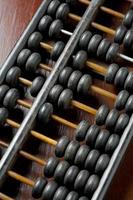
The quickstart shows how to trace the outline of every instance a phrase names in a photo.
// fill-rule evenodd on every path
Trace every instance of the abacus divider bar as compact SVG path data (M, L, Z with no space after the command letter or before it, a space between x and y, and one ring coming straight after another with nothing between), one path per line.
M50 75L44 84L42 88L34 102L31 108L26 116L17 132L17 134L15 135L0 162L0 185L2 184L5 175L8 170L14 162L15 155L16 155L18 151L22 146L28 136L29 131L33 128L34 121L39 110L46 100L49 93L51 89L56 82L60 73L62 70L66 65L70 57L78 43L79 40L82 34L88 27L94 19L97 13L99 7L103 4L105 0L92 0L90 5L86 10L81 20L77 26L73 34L70 38L63 51L56 63L55 66ZM49 1L47 0L45 6L51 1L49 0ZM45 9L48 7L44 8L43 13L44 15ZM42 2L45 3L45 1Z
M3 200L16 200L8 196L7 195L0 192L0 199Z

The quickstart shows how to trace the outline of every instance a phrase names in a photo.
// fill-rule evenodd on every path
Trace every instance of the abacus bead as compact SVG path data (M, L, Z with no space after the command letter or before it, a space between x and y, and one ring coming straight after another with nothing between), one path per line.
M32 197L37 199L41 198L43 190L47 183L47 180L45 178L41 177L39 177L35 183L32 190Z
M81 145L77 152L74 160L74 164L80 167L84 167L84 163L90 150L88 146L86 145Z
M39 32L33 32L29 38L28 41L28 48L32 49L33 50L38 50L38 49L40 46L40 42L44 41L43 40L43 37L41 33Z
M124 85L124 89L125 89L131 93L133 92L133 72L132 71L130 72L129 73L125 81Z
M28 49L23 49L19 54L17 58L17 65L20 67L24 67L26 63L27 60L31 54L31 51Z
M41 89L45 81L45 79L43 77L39 76L34 79L30 88L30 92L31 96L36 97Z
M68 144L69 146L70 140L67 138L69 137L64 136L62 137L61 138L57 143L56 147L55 148L55 155L58 157L63 157L67 148Z
M38 68L40 63L41 63L41 57L39 53L32 53L27 60L25 67L26 71L32 72L35 73L37 69Z
M58 101L58 99L60 95L63 90L63 87L60 85L54 85L50 92L49 93L48 99L49 97L50 102L55 103L59 102Z
M65 156L64 154L65 161L66 159L69 163L73 163L77 152L80 147L80 145L76 140L75 142L74 140L70 142L65 151Z
M109 163L110 159L110 157L106 154L102 154L97 161L95 168L95 173L98 174L102 174L107 167Z
M51 1L51 3L49 5L47 10L47 14L54 17L58 8L60 4L60 1L56 0L55 0Z
M119 116L119 113L115 108L111 110L108 115L106 119L106 123L105 121L106 127L109 131L110 130L114 129L115 125L117 122L117 120Z
M14 109L15 105L16 107L17 101L19 98L20 97L19 92L17 89L13 88L9 90L8 91L5 96L3 101L3 105L8 108L10 109Z
M9 114L7 109L3 107L1 108L0 109L0 126L4 124L6 122L6 118L7 119Z
M37 117L39 121L43 124L47 124L50 120L53 113L53 108L52 104L48 103L45 103L40 109L38 113L38 116Z
M127 125L129 121L129 116L127 114L123 113L119 116L119 117L116 124L114 131L114 132L119 134L123 132Z
M75 69L79 69L79 70L83 69L86 65L87 58L87 54L86 51L82 50L78 51L78 53L74 56L73 61L73 68Z
M121 110L125 108L126 103L129 97L129 93L125 90L123 90L120 92L119 93L117 96L117 97L115 101L115 105L114 105L117 110Z
M71 90L70 89L67 89L63 90L63 91L60 95L58 101L58 107L64 110L66 110L70 108L71 102L73 98L73 94Z
M133 20L133 10L129 10L125 16L124 15L123 24L128 28L130 28L132 26Z
M66 172L70 166L68 162L64 160L60 162L59 163L55 170L54 175L54 179L60 184L63 182L65 174L66 174Z
M67 87L73 91L75 91L77 87L79 81L82 75L82 73L80 71L76 70L74 71L73 71L69 78L67 85Z
M133 110L133 95L130 95L130 96L127 101L125 107L125 109L126 113L131 114L132 114Z
M79 41L79 45L81 49L87 50L87 47L90 40L92 36L92 33L89 31L85 31L81 36Z
M114 41L115 43L122 44L123 42L123 40L127 32L127 28L123 25L120 25L117 29L115 33Z
M79 200L78 192L77 194L75 191L70 191L72 192L69 192L65 200Z
M96 115L95 120L97 125L101 125L100 126L104 124L107 116L109 112L109 108L105 105L104 105L100 106L100 107L97 112Z
M107 72L105 76L105 80L106 82L111 84L112 82L113 84L116 75L119 69L119 66L117 64L113 63L114 64L110 64L108 68Z
M89 172L86 170L81 170L77 176L74 184L74 189L78 191L79 191L80 194L82 189L83 190L86 183L89 177Z
M84 140L88 129L90 125L88 121L84 120L82 120L78 125L78 126L75 131L75 137L77 141L83 141Z
M44 167L44 175L49 178L51 178L54 174L56 168L59 162L59 159L55 157L50 157L47 162L45 166Z
M67 188L63 186L60 186L56 191L54 195L53 200L65 200L67 195L68 195L68 191L69 192Z
M119 69L117 73L114 81L115 85L121 88L121 86L122 88L124 84L128 74L128 69L124 67L123 67Z
M54 61L58 59L63 50L65 46L65 45L62 41L58 41L58 43L57 41L53 47L51 54L52 61L53 59Z
M74 70L70 67L65 67L62 71L59 76L59 82L61 85L66 86L69 78L73 71Z
M93 170L96 163L100 155L99 151L94 149L95 150L91 150L88 155L85 162L85 169L92 171Z
M92 54L96 55L97 54L97 50L100 43L102 39L102 36L98 34L96 34L93 36L92 37L88 45L88 46L87 50L88 54Z
M98 126L95 124L94 124L90 126L87 132L85 139L87 145L93 146L97 136L98 135L100 130L99 126Z
M104 129L100 131L96 139L95 144L95 148L99 150L103 150L108 139L110 135L109 131L105 129Z
M65 185L70 188L72 188L74 184L76 178L79 172L79 168L76 166L73 165L71 166L70 167L67 171L64 178L64 185Z
M104 38L104 40L103 38L99 45L97 51L97 56L102 59L104 59L106 56L106 54L111 44L111 43L108 39Z
M44 33L48 33L46 32L48 31L51 24L53 20L51 16L47 15L43 16L45 17L42 17L40 21L38 26L38 30L44 34Z
M54 181L49 181L45 187L42 194L42 199L45 200L53 200L53 197L55 193L58 188L58 184Z
M5 96L9 89L9 86L5 85L0 85L0 104L3 104L3 101Z
M90 196L94 193L97 188L99 184L99 180L100 181L98 176L96 175L91 175L88 180L86 184L84 189L84 193L86 196Z
M92 78L89 74L86 74L82 75L82 76L78 83L77 90L78 93L84 95L88 95L89 90L92 84Z
M84 197L80 197L79 200L89 200L87 197L83 196Z
M10 85L11 87L15 87L18 83L19 82L19 78L21 75L21 69L15 66L11 68L8 72L6 76L6 83Z
M131 29L129 30L128 30L124 38L123 43L125 48L130 49L131 49L131 48L133 44L133 30Z
M105 148L105 152L110 154L111 152L112 154L118 145L120 139L118 135L116 134L111 134L106 144Z
M68 15L70 11L69 5L67 3L64 3L60 4L60 5L57 10L56 14L56 18L59 19L63 20L63 21L67 20Z
M112 43L107 52L106 57L106 61L111 63L114 62L115 58L116 59L118 51L119 51L119 45L116 43Z
M61 31L63 28L63 24L61 20L57 19L55 20L51 23L51 24L49 28L49 37L59 38L60 36Z

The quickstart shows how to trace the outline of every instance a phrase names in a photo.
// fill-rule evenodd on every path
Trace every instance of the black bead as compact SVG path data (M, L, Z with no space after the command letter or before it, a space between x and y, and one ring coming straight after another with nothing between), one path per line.
M127 101L125 107L125 109L126 113L131 114L132 114L133 110L133 95L130 95L130 96Z
M106 61L111 63L114 62L117 56L119 49L119 45L116 43L112 43L107 52L106 57Z
M77 166L71 165L73 166L70 166L65 175L64 180L64 185L65 185L70 188L73 188L75 180L79 172L79 168Z
M116 75L119 69L119 66L117 64L113 63L114 64L110 64L108 68L107 72L105 76L105 81L108 83L112 84L114 81Z
M43 17L42 18L39 23L38 28L38 30L44 34L44 33L47 34L48 34L48 31L51 24L53 20L51 16L47 15L46 15Z
M60 4L60 5L57 10L56 14L56 18L59 19L64 20L62 21L66 21L69 13L70 11L69 5L67 3L64 3Z
M119 116L119 113L115 108L111 110L108 115L106 119L105 125L106 123L106 128L109 130L113 130L115 126L115 125L117 122L117 120Z
M42 194L42 200L53 200L53 197L55 193L58 188L58 184L54 181L49 181L45 187Z
M59 159L55 157L50 157L47 162L45 166L44 165L44 169L43 172L44 170L44 175L49 178L51 178L54 174L56 168L59 162Z
M123 67L119 69L115 77L114 84L119 87L122 88L123 88L124 84L128 74L128 69L124 67Z
M39 53L32 53L27 60L25 67L26 71L32 72L35 73L37 69L38 68L40 63L41 63L41 57Z
M54 178L59 184L63 184L62 183L64 179L64 175L65 177L66 172L70 166L68 162L64 160L62 161L60 161L55 170L54 174Z
M97 188L99 184L100 179L99 178L97 175L91 175L88 180L85 186L84 190L84 194L89 197L90 196L94 193Z
M79 42L79 47L82 49L87 50L88 42L89 44L91 37L92 39L92 33L89 31L85 31L81 36Z
M3 104L3 101L5 96L9 89L9 86L5 85L0 85L0 104Z
M74 160L77 152L80 147L80 143L79 145L78 141L74 141L74 140L70 142L65 151L65 155L64 156L65 160L66 160L70 163L74 163Z
M98 47L100 43L102 40L102 36L98 34L94 34L96 35L93 35L88 45L88 46L87 50L88 54L92 54L97 55L97 53Z
M84 165L84 164L88 154L90 150L88 146L86 145L81 145L77 152L75 157L74 164L80 167L80 168L85 166Z
M76 70L74 71L73 71L69 78L67 85L67 87L73 91L75 91L77 87L79 81L82 76L82 73L80 71Z
M87 59L88 58L87 55L86 51L81 50L79 51L78 52L74 57L73 60L73 68L75 69L79 69L80 70L84 68L85 68Z
M75 135L75 137L77 141L83 141L85 138L87 131L90 126L89 122L85 120L82 120L78 125L74 133Z
M21 69L18 67L15 66L11 68L8 72L6 76L6 83L10 85L11 87L15 87L18 83L19 82L19 78L21 75Z
M130 28L132 26L133 22L133 10L129 10L125 16L124 15L123 24L128 28Z
M95 168L95 173L98 174L102 174L104 172L108 165L110 160L110 157L106 154L102 154L97 161Z
M128 124L129 120L129 116L127 114L123 113L122 113L119 117L116 124L114 131L115 133L120 134L122 133Z
M72 192L69 192L65 200L79 200L78 192L77 194L75 191L70 191Z
M109 108L105 105L104 105L100 106L100 107L97 112L95 118L96 124L100 126L104 124L106 120L106 118L109 112Z
M60 186L56 191L54 195L53 200L65 200L67 195L68 195L68 191L69 192L67 188L63 186Z
M66 110L70 108L72 99L73 99L73 92L69 89L64 89L60 95L58 101L58 107L64 110Z
M30 36L28 40L28 48L29 48L36 51L37 50L38 50L40 46L40 42L44 41L43 40L43 37L41 33L39 32L33 32Z
M59 57L63 50L65 46L64 42L60 41L59 41L55 43L52 50L51 55L52 60L56 61Z
M69 78L73 71L73 69L69 67L65 67L62 71L59 76L59 83L64 86L66 86Z
M90 170L88 171L93 171L93 170L98 159L100 155L100 152L99 151L94 149L95 150L91 150L88 155L85 162L85 169Z
M3 126L6 121L6 119L7 119L9 114L7 109L3 107L1 107L0 110L0 127L2 124Z
M43 190L47 183L47 179L43 178L44 177L39 177L36 181L33 187L32 192L32 197L36 199L37 199L41 198Z
M124 88L126 90L130 92L131 93L133 93L133 72L132 71L130 72L129 73L125 81Z
M97 136L98 135L100 130L99 126L98 126L95 124L94 124L90 126L87 132L85 139L87 145L93 146Z
M97 56L102 59L105 59L106 58L106 54L111 44L111 43L108 39L104 38L104 40L103 38L99 45L97 51Z
M69 137L64 136L62 137L61 138L57 143L57 144L55 148L55 155L58 157L63 157L68 146L70 142L71 141L67 138Z
M5 96L3 101L3 105L7 108L12 109L14 109L17 103L17 101L19 98L20 97L19 92L17 89L13 88L9 90L8 91Z
M27 59L28 59L32 52L28 49L23 49L19 54L17 58L17 65L20 67L24 67L26 63Z
M30 88L30 92L31 96L36 97L41 89L45 81L45 79L43 77L39 76L34 79Z
M133 41L133 29L129 29L131 30L128 30L125 36L123 41L124 47L128 49L132 49Z
M119 93L117 96L116 100L115 101L115 105L114 105L117 110L123 110L125 107L127 101L129 97L129 93L125 90L123 90L120 92Z
M81 79L79 81L77 88L77 92L82 95L88 95L89 90L92 84L92 78L89 74L86 74L82 75Z
M54 1L51 1L47 9L47 14L53 17L55 17L56 13L57 10L60 4L60 1L56 0L52 0Z
M105 152L111 154L112 154L118 145L119 143L120 137L116 134L111 134L106 144L105 148Z
M40 122L43 124L47 124L50 120L53 113L53 108L52 104L48 103L45 103L40 109L38 113L37 118L39 121Z
M86 183L89 177L89 172L86 170L81 170L77 176L74 184L74 189L78 191L79 193L83 193L81 191L83 190Z
M49 28L49 37L52 38L59 38L60 36L61 31L63 28L63 24L61 20L57 19L55 20L51 23L51 24Z
M57 104L59 97L63 90L63 87L60 85L54 85L50 92L49 93L48 97L49 101L55 104Z
M95 144L95 149L102 150L103 150L110 135L109 131L105 129L102 129L99 133L96 139Z
M115 43L122 44L123 42L123 40L127 32L127 28L123 25L120 25L116 30L114 40Z

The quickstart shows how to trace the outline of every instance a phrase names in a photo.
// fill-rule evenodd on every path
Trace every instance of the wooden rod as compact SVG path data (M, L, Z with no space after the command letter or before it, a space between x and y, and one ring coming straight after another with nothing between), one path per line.
M90 61L87 61L86 64L86 66L99 73L100 74L105 75L107 73L107 69L105 67L101 66L98 64L94 63Z
M29 109L30 109L32 105L29 103L23 100L19 99L17 101L18 104Z
M12 198L0 192L0 199L3 200L16 200Z
M19 77L19 82L29 87L33 86L32 85L32 82L22 77Z
M111 35L114 36L116 31L112 29L102 25L95 22L92 22L91 26L92 24L92 28L93 27L99 30Z
M40 42L40 46L45 49L49 52L51 53L51 52L53 48L52 46L46 43Z
M52 67L51 69L48 65L41 63L40 63L39 67L50 72L52 71Z

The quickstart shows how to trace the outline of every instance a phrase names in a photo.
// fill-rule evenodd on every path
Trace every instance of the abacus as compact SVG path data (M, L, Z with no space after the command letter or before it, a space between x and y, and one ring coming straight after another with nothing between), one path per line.
M115 10L111 7L110 3L104 0L44 0L41 4L25 31L10 54L0 70L0 145L1 149L0 172L0 199L4 200L25 199L21 194L27 191L18 191L22 183L28 190L28 194L26 194L26 199L63 200L100 200L104 198L112 180L132 138L133 118L133 72L131 67L133 60L131 52L133 51L133 32L132 28L133 20L133 5L128 5L128 10L124 13ZM109 28L104 21L99 19L100 15L110 17L118 20L117 29ZM11 190L5 189L11 185Z

